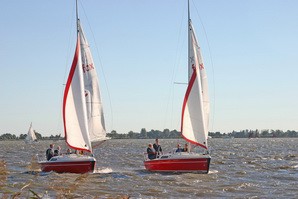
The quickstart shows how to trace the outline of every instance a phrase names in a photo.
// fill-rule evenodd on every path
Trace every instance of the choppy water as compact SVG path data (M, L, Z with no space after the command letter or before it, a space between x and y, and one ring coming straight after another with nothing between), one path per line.
M110 140L94 151L97 162L97 171L92 174L58 174L53 172L47 173L36 171L36 166L34 158L37 153L42 158L50 142L42 141L33 145L27 145L20 141L0 141L0 198L24 198L35 197L52 198L167 198L298 198L298 138L275 138L273 139L210 139L209 144L212 149L212 156L209 174L194 174L190 173L174 174L151 173L146 171L143 166L143 154L148 143L154 140ZM183 140L159 140L165 152L169 151L179 142L183 144ZM55 143L65 148L63 140Z

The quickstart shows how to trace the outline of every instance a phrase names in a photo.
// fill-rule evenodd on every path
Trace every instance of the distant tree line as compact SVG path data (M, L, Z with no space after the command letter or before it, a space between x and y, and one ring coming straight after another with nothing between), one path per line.
M164 129L163 131L155 130L151 130L147 132L145 128L142 128L140 132L136 132L130 131L128 133L124 134L119 134L114 130L110 132L112 133L107 133L107 137L109 137L113 139L153 139L158 138L162 139L177 138L181 138L181 134L179 131L175 130L170 131L169 129Z
M258 138L286 137L298 137L298 132L289 130L284 132L285 131L279 130L261 130L255 129L257 130L251 130L233 131L229 133L213 132L209 132L209 136L213 138L227 138L231 137L238 138L253 138L260 137ZM135 132L131 131L126 134L119 134L114 130L107 134L107 136L113 139L153 139L158 138L162 139L177 138L181 138L181 134L179 131L175 130L170 131L169 129L164 129L163 131L155 130L151 130L147 132L145 128L142 128L140 132Z
M213 132L209 132L209 136L213 138L264 138L285 137L298 137L298 132L293 130L281 131L283 130L268 130L270 129L261 130L255 129L257 130L249 130L233 131L229 133ZM107 137L109 137L112 139L153 139L157 138L162 139L170 139L181 138L181 134L179 131L175 130L170 131L169 129L165 129L162 131L156 130L152 130L148 131L143 127L140 132L136 132L130 131L127 133L120 134L113 130L109 133L107 133ZM28 134L21 134L18 136L8 133L0 135L0 140L24 140ZM38 140L55 140L64 139L61 134L57 135L52 135L48 137L44 137L39 133L35 131L36 136Z
M234 131L233 131L229 133L223 133L223 134L219 132L213 133L214 132L209 132L209 136L210 136L213 138L224 138L228 137L241 138L265 138L284 137L298 137L298 132L293 130L281 131L283 130L268 130L270 129L261 130L255 129L257 130L250 130L246 129L248 130Z

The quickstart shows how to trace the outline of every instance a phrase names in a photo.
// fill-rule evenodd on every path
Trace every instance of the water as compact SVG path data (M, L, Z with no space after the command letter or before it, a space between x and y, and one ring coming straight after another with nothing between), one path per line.
M145 170L143 164L143 155L148 143L155 140L110 140L94 151L97 162L96 172L92 174L58 174L53 172L47 173L40 172L36 163L36 153L42 159L50 143L49 141L41 141L33 145L27 145L20 141L4 141L0 142L0 185L0 198L14 197L19 198L41 197L46 198L162 198L297 198L298 192L298 138L275 138L273 139L210 139L209 144L212 149L212 156L209 174L198 174L186 173L182 174L158 173L152 173ZM179 142L183 144L183 140L160 140L163 150L170 151ZM66 146L62 140L54 144L59 145L66 151Z

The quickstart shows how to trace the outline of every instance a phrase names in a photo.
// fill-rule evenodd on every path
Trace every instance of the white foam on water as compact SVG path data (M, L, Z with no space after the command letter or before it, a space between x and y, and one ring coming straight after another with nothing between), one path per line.
M208 174L213 174L218 173L218 170L209 170Z
M111 173L114 171L110 168L96 168L98 169L94 170L94 173Z

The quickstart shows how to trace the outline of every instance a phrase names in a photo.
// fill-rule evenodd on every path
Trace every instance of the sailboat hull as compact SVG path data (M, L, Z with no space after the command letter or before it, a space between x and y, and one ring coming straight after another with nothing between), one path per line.
M53 171L59 173L86 173L93 172L96 164L96 159L92 157L86 156L81 156L74 154L70 155L58 156L52 157L49 161L45 161L39 162L42 171L44 172L48 172Z
M145 168L150 171L165 172L190 172L203 173L207 173L209 172L209 168L211 157L208 155L190 154L192 153L180 152L182 153L173 154L169 154L163 155L159 158L150 160L148 159L145 160L144 163Z

